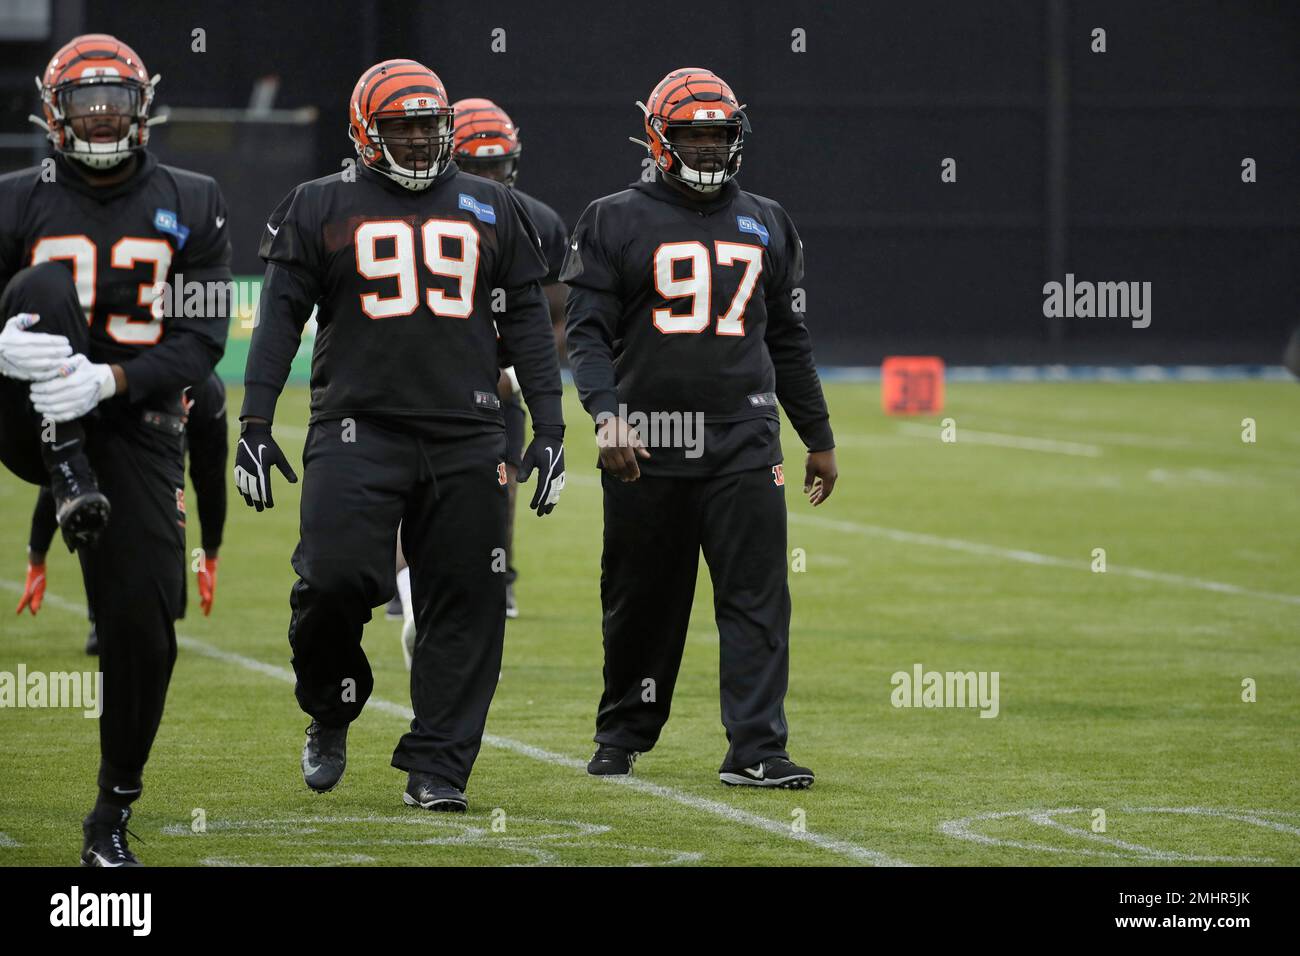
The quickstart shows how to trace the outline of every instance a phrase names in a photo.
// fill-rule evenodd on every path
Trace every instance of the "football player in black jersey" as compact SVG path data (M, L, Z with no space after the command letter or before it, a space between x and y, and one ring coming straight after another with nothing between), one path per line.
M522 150L520 132L506 112L492 101L484 98L468 98L455 102L454 159L462 171L495 180L508 186L529 217L538 235L548 272L541 282L556 339L557 355L563 356L564 307L567 289L558 279L567 250L568 234L564 221L553 208L516 186ZM507 368L498 383L498 392L503 401L507 439L507 467L510 504L507 543L507 617L519 616L513 585L517 577L513 539L517 477L524 447L525 417L513 368Z
M558 213L543 202L515 187L522 148L518 129L504 110L485 98L466 98L451 104L454 112L453 159L462 171L499 182L510 187L537 232L548 271L541 281L557 343L557 354L563 358L563 328L566 287L557 280L567 249L567 228ZM513 367L503 369L496 388L503 405L507 446L506 468L508 481L507 570L506 617L517 618L519 613L514 586L517 579L513 533L515 520L518 474L525 445L526 417ZM416 631L411 601L410 573L399 543L397 558L397 600L403 620L401 643L404 660L409 670Z
M89 604L95 609L103 680L98 800L83 824L83 863L113 866L137 863L126 842L126 823L142 788L142 773L160 721L176 653L174 626L185 591L182 389L208 376L225 349L227 314L171 315L163 295L168 283L208 283L228 294L231 286L225 203L213 179L159 164L146 149L155 83L134 51L111 36L95 34L78 37L58 51L40 79L43 119L55 155L40 166L0 177L0 400L0 459L21 478L50 487L65 542L79 554Z
M566 340L579 395L596 422L604 499L602 586L605 688L597 712L596 752L587 769L597 775L628 775L638 754L652 749L667 718L686 636L701 548L711 573L720 646L721 714L730 746L718 773L726 784L798 788L812 785L813 772L790 761L783 701L787 689L790 606L786 559L786 516L778 400L808 449L803 489L815 506L831 495L837 476L833 437L808 333L792 297L803 273L801 242L780 204L741 190L735 182L749 121L729 86L710 71L689 67L666 75L642 107L656 178L591 203L576 226L561 280L568 284Z
M228 433L225 386L215 371L198 387L186 389L183 399L185 423L184 444L189 460L189 474L195 490L202 548L192 562L203 615L209 616L215 599L219 554L227 511L226 475L228 448ZM33 617L39 612L47 584L46 554L58 528L55 498L49 487L41 486L33 512L29 537L25 586L16 613L28 610ZM90 628L85 647L86 654L96 656L100 653L93 608L88 606ZM183 619L186 602L183 591L180 614Z
M311 416L303 458L305 472L289 631L299 704L311 718L301 764L307 786L321 793L335 786L345 770L347 729L371 693L374 678L361 644L364 623L389 596L396 534L410 563L417 629L410 682L415 717L391 761L409 774L404 802L434 810L460 811L499 673L505 621L506 448L497 383L501 364L514 364L535 424L519 480L539 472L531 507L542 515L553 510L563 486L561 387L553 339L539 282L547 273L532 226L507 187L461 172L451 160L453 113L441 82L431 70L410 60L388 60L365 71L354 88L349 110L350 132L360 158L357 168L300 185L273 211L260 248L267 267L246 372L242 435L236 453L235 481L250 506L271 507L270 467L296 479L271 435L275 405L313 305L319 308L311 378Z

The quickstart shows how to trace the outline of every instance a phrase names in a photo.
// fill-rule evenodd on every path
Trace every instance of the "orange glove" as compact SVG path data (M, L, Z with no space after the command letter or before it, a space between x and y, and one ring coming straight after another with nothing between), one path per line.
M19 615L26 607L34 617L39 610L43 601L46 585L46 568L44 563L38 564L28 563L24 592L16 611Z
M204 557L197 572L197 582L202 610L205 616L209 617L214 599L217 581L218 560L215 556L210 558Z

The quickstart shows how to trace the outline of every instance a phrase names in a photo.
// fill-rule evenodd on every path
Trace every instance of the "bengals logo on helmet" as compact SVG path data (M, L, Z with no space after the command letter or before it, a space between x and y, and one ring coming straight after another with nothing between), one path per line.
M735 176L740 168L744 134L751 131L748 118L729 85L710 70L699 68L681 68L666 75L652 90L646 102L636 101L644 114L644 124L648 141L631 140L648 149L658 169L665 175L701 192L715 191ZM728 132L725 145L689 147L697 157L715 153L714 170L695 169L683 160L682 145L673 141L673 134L682 127L721 126Z
M432 70L410 59L392 59L376 64L363 73L354 87L349 105L349 135L363 164L412 190L427 189L446 166L451 154L454 115L442 82ZM388 119L432 117L432 133L384 137L379 125ZM408 154L402 157L408 164L413 161L406 157L418 150L429 150L428 165L419 168L399 162L394 149Z
M55 52L42 76L36 78L45 118L30 115L29 119L46 130L53 149L94 169L112 168L148 144L148 127L163 120L148 118L159 76L150 77L139 55L132 48L109 34L87 34L75 38ZM86 131L92 117L100 129L109 121L119 125L117 138L97 141Z
M458 165L467 172L498 180L508 186L513 186L518 173L518 160L522 150L518 129L506 112L492 101L484 98L466 98L452 104L455 115L454 142L454 156Z

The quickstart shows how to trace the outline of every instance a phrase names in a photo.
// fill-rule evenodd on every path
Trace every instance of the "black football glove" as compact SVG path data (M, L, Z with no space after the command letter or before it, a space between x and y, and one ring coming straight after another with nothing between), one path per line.
M528 480L535 468L538 472L536 489L529 507L541 516L551 513L558 501L565 484L565 466L562 440L548 435L535 434L523 457L517 481L522 484Z
M276 466L290 483L295 483L299 480L287 459L272 437L270 424L263 422L243 422L234 469L234 477L237 488L248 505L256 508L258 512L274 506L270 478L270 468Z

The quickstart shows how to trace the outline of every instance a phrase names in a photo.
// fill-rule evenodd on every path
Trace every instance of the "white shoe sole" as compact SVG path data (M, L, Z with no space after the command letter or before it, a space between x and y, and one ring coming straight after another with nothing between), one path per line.
M414 806L437 812L467 812L467 801L448 798L443 798L426 802L419 801L404 791L403 796L404 803L409 806Z
M746 775L727 772L723 772L718 775L722 783L732 786L748 786L770 788L795 789L806 789L812 786L815 779L813 775L799 774L786 777L755 779Z

